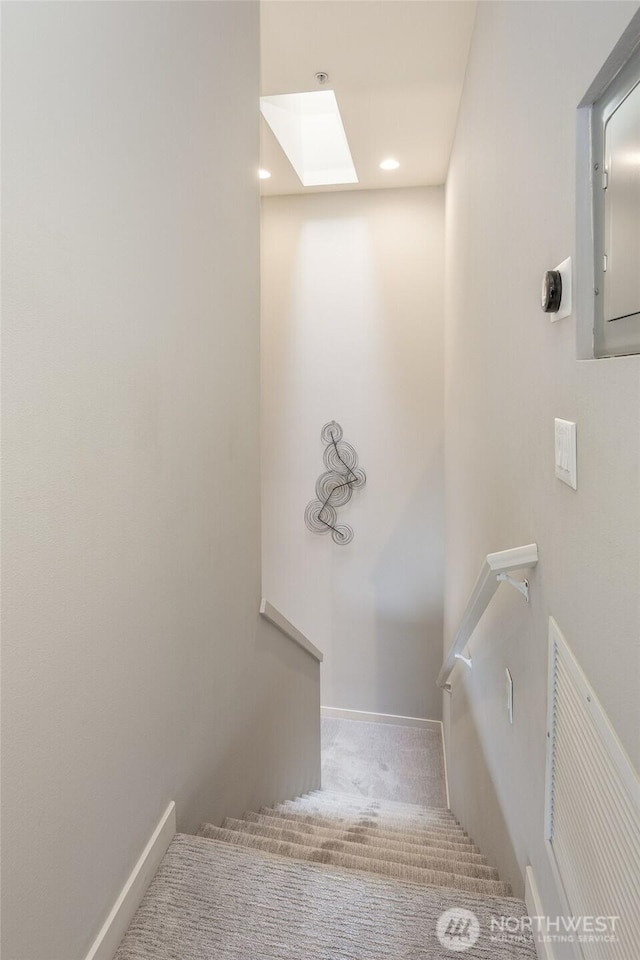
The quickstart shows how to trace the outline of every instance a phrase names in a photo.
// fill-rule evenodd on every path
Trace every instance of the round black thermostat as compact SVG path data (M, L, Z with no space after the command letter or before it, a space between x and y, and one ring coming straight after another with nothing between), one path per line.
M544 312L551 313L559 312L562 296L562 278L559 270L550 270L545 273L542 284L541 305Z

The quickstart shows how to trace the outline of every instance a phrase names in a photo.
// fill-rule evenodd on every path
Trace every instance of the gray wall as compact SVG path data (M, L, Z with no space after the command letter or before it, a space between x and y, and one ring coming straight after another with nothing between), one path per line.
M443 586L443 309L444 189L414 188L271 198L263 201L263 546L265 595L323 650L322 701L328 706L439 718L442 702L434 682L441 662ZM369 480L338 513L341 520L354 526L355 539L344 547L306 530L303 514L323 468L320 428L332 418L339 421L356 449Z
M531 578L532 602L528 609L517 593L502 586L472 640L473 674L457 668L450 705L445 695L452 806L466 828L521 893L523 866L532 862L549 912L558 912L543 841L548 615L554 615L635 764L639 759L640 509L640 357L576 361L576 317L551 324L538 307L542 272L575 253L576 106L638 6L634 3L480 3L447 185L446 236L447 276L446 373L446 582L445 643L451 640L485 553L538 541L541 563ZM578 492L554 478L554 416L578 422ZM515 687L515 723L510 728L504 706L504 666L511 668Z
M258 9L255 3L12 3L3 6L4 543L3 548L3 957L7 960L78 960L83 956L169 800L175 798L181 830L308 789L319 780L319 672L315 661L257 618L260 590L259 391Z

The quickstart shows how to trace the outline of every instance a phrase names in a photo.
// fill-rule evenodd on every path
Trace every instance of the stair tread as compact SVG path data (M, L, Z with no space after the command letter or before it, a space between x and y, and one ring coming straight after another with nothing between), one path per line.
M199 835L244 847L251 850L262 849L299 860L309 860L366 871L415 882L501 896L510 896L510 885L498 880L479 878L456 872L423 868L387 861L368 859L325 849L311 848L286 841L274 840L252 834L240 833L211 825L207 825L200 831Z
M519 899L438 888L322 864L301 862L258 850L251 850L218 841L178 834L173 840L116 954L116 960L173 960L177 957L204 960L217 956L230 960L278 960L293 956L316 960L339 957L343 960L402 960L415 955L431 960L443 955L433 945L435 924L442 911L455 907L472 910L480 921L481 937L477 946L478 954L496 960L535 960L534 944L492 942L488 937L492 918L526 916L526 905Z
M306 799L322 799L333 800L342 804L373 804L383 809L396 810L406 812L423 812L427 810L432 814L450 818L454 818L452 812L445 806L439 807L429 806L379 798L367 795L351 794L340 793L336 791L320 789L300 796Z
M356 806L352 807L332 802L299 799L292 801L285 801L278 805L278 809L304 812L334 814L356 817L364 816L384 822L412 825L419 829L426 827L447 832L464 832L456 820L452 817L446 819L436 816L432 816L426 811L420 815L404 815L400 812L389 811L370 805Z
M294 809L318 811L337 812L347 815L360 816L366 815L388 820L400 820L405 823L424 824L432 825L439 828L449 830L456 830L461 829L459 823L451 815L444 817L440 815L433 816L428 814L417 815L413 814L409 815L398 811L382 808L369 804L353 805L341 804L337 802L319 802L310 799L304 802L298 801L291 801L285 802L288 807Z
M288 842L317 851L330 851L349 855L366 860L370 859L395 863L443 872L452 872L473 877L499 880L498 871L486 863L459 860L447 855L447 851L434 852L428 848L419 852L405 852L364 843L352 838L347 840L303 834L290 829L276 828L253 822L228 818L222 824L222 829ZM204 824L198 834L208 836L209 824Z
M396 838L409 838L416 842L420 842L422 838L440 839L449 842L454 842L464 846L473 844L462 830L455 832L434 830L425 828L418 830L411 826L403 826L396 821L389 823L369 817L335 816L323 815L316 812L303 812L292 810L263 807L259 812L265 815L278 816L303 822L346 827L344 828L359 827L367 828L372 832L376 832Z
M434 808L415 805L408 806L367 798L352 797L347 795L344 799L337 795L326 797L320 794L307 795L283 802L303 806L321 806L329 808L334 808L360 810L375 810L384 816L399 817L409 820L415 819L420 820L427 819L434 822L457 823L453 814L445 808Z
M469 862L487 863L487 859L480 853L476 853L471 843L459 844L437 839L429 839L414 843L407 840L390 839L378 832L363 827L347 828L322 826L297 820L270 817L257 813L246 813L244 819L250 822L263 823L268 826L278 829L294 830L304 836L314 835L328 839L352 840L369 845L380 845L385 848L410 853L434 850Z
M343 804L336 800L325 800L310 797L284 801L278 805L303 809L324 809L332 811L339 810L355 814L362 813L374 813L378 816L390 819L401 819L406 822L425 822L442 825L446 827L454 826L459 827L457 820L449 813L444 814L439 811L433 812L426 807L418 812L406 812L390 808L384 808L374 803Z

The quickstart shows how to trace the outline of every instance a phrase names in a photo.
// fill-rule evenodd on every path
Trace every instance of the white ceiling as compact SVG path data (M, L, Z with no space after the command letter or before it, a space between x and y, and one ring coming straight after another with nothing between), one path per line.
M332 88L335 92L360 183L343 187L303 187L263 118L262 124L262 166L273 174L261 183L262 194L285 194L344 189L358 189L441 184L445 181L475 13L475 3L461 0L261 0L262 96ZM380 171L379 163L389 155L401 162L398 171ZM329 73L329 82L320 88L313 77L318 70Z

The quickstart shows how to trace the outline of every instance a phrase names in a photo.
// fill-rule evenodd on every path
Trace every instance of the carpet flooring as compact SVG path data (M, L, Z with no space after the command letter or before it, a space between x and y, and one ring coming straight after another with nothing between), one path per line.
M523 916L525 908L520 901L445 890L309 863L301 863L261 851L248 852L228 844L197 837L176 835L118 951L116 960L273 960L444 960L455 954L441 945L434 932L442 912L455 907L470 910L479 921L479 939L462 954L470 960L535 960L535 948L530 944L503 943L491 931L492 918Z
M525 917L526 908L465 833L445 804L442 754L439 733L421 729L332 719L323 721L323 789L238 818L227 818L221 826L205 822L196 836L176 835L118 950L116 960L414 960L445 960L457 952L472 960L536 960L532 940L499 932L500 919Z
M322 718L322 788L348 795L363 796L402 801L434 807L446 807L446 796L441 731L392 724L331 718Z

